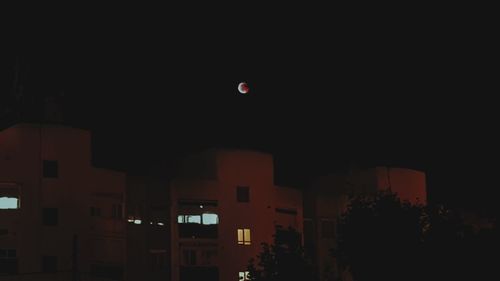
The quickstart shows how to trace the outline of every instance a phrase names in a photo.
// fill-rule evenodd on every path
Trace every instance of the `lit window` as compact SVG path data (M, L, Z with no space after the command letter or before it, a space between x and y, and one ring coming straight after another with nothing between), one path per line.
M182 224L183 223L192 223L201 224L202 220L202 219L201 215L178 215L178 223Z
M238 186L237 189L237 202L249 202L250 200L249 187L247 186Z
M238 229L237 232L238 240L238 244L241 245L251 245L251 238L250 229Z
M204 225L211 225L218 224L218 216L219 215L210 213L206 213L202 215L202 221Z
M186 216L186 222L189 223L193 223L200 224L201 222L201 216L197 215L196 216L190 215L191 216Z
M243 271L245 272L239 272L239 281L245 281L250 280L249 277L249 272L247 271Z
M19 191L18 187L16 185L10 184L0 184L0 209L18 209L20 208Z
M18 198L10 197L0 197L0 209L18 209L19 207L18 200L19 202Z

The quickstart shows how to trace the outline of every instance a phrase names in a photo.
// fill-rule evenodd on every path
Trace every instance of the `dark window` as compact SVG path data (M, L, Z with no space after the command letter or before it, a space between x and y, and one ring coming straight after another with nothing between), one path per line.
M165 270L167 267L166 261L167 261L166 255L166 251L162 252L151 252L151 259L152 270L155 271Z
M7 258L16 258L17 254L16 250L14 249L10 249L8 250L7 251Z
M249 188L248 186L238 186L237 189L237 201L240 202L248 202L250 201Z
M44 208L43 211L43 224L47 226L54 226L58 225L58 209L56 208Z
M112 218L122 218L122 205L120 204L113 204L112 207Z
M47 273L56 273L57 271L57 257L55 256L43 256L42 259L42 272Z
M4 274L10 275L14 275L18 273L18 265L17 254L15 249L0 249L0 276Z
M17 251L14 249L0 249L0 258L7 258L12 259L17 257Z
M209 249L211 250L203 250L202 253L202 264L207 265L211 265L216 263L215 261L217 257L217 250L213 249Z
M328 220L322 220L321 223L321 228L322 238L329 239L330 239L334 238L335 234L335 225L334 221Z
M101 212L100 208L95 207L91 207L90 210L90 215L93 216L101 216Z
M43 163L43 176L46 178L57 178L58 176L58 162L53 160L44 160Z
M196 251L194 250L183 250L184 261L184 265L189 266L194 266L197 264L196 259Z
M9 233L8 229L0 229L0 236L4 235L8 235L8 231Z

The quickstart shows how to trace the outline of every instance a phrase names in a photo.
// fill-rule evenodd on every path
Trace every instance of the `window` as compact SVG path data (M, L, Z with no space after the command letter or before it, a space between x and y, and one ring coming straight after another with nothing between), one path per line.
M58 176L58 161L52 160L44 160L43 163L43 177L46 178L57 178Z
M18 209L19 207L18 199L13 197L0 197L0 209Z
M19 191L18 187L14 184L1 184L0 187L0 209L19 209Z
M167 261L166 250L150 250L151 260L151 266L153 271L157 271L162 270L167 268Z
M239 272L239 279L237 280L241 281L245 281L250 280L249 277L249 271L245 271L243 272Z
M8 229L6 229L0 228L0 236L7 235L8 235L9 232Z
M185 266L194 266L197 264L196 261L196 251L194 250L188 249L190 250L183 250L183 262Z
M249 188L248 186L238 186L237 189L237 202L248 202L250 201Z
M42 259L42 272L47 273L56 273L57 271L57 257L55 256L43 256Z
M101 209L96 207L90 207L90 215L93 217L97 217L101 216Z
M14 249L0 249L0 258L7 259L7 258L12 259L17 257L17 251Z
M18 268L17 251L14 249L0 249L0 275L5 274L9 275L13 275L18 273Z
M201 215L178 215L178 223L182 224L187 223L192 223L201 224Z
M203 214L202 215L202 223L205 225L211 225L218 224L218 216L217 214L209 213L205 213Z
M113 204L112 207L112 218L122 218L122 205L120 204Z
M207 266L216 265L216 261L218 253L217 249L213 248L209 248L211 249L203 249L201 253L200 265L205 266Z
M184 238L218 238L218 224L219 222L217 214L209 213L203 213L205 214L189 215L178 215L177 219L179 232L179 237Z
M130 216L129 214L127 221L130 223L136 224L138 225L142 224L142 221L140 217Z
M218 224L218 215L213 213L204 213L201 215L178 215L177 223L182 224L191 224L189 223L196 224L211 225Z
M321 228L322 238L327 239L333 239L335 235L335 225L334 221L330 220L322 220L321 223Z
M56 208L43 208L43 224L47 226L54 226L58 225L58 209Z
M238 244L241 245L251 245L251 238L250 229L239 229L237 230Z

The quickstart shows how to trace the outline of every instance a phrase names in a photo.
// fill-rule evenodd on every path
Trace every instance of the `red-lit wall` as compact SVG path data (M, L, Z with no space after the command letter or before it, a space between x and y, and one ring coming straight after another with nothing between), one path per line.
M414 204L427 204L426 177L424 172L408 169L398 168L376 167L377 180L377 184L380 189L389 188L392 192L397 193L400 199L408 201Z
M218 150L205 154L214 157L213 161L203 161L207 163L215 163L216 167L209 167L209 170L215 171L216 178L211 180L202 180L180 179L174 180L171 185L172 219L172 260L173 280L179 280L179 273L178 273L180 253L179 243L213 242L217 244L219 275L221 281L227 281L238 280L238 272L245 271L250 258L255 257L261 252L261 242L272 243L276 224L296 224L292 226L300 231L302 227L302 194L297 190L275 186L273 174L273 159L271 155L257 152L234 150ZM216 200L219 206L206 209L219 215L219 234L217 239L179 239L176 218L179 213L177 203L179 199ZM237 228L251 228L251 245L238 245L237 240ZM250 190L250 202L237 202L236 193L237 186L248 186ZM290 218L285 215L275 213L277 208L295 209L298 213Z
M55 126L43 126L27 124L21 124L0 132L0 182L12 182L18 184L20 191L20 210L0 210L0 227L9 229L9 235L0 239L0 248L16 249L20 273L27 272L36 273L41 271L41 259L42 255L57 256L59 270L70 270L72 262L72 251L73 235L78 235L80 248L80 267L82 271L89 271L91 263L124 264L124 244L125 232L123 220L111 218L111 204L124 205L125 175L122 173L91 167L90 133L84 130ZM46 226L42 224L42 208L59 208L58 226ZM58 178L43 178L42 173L43 160L58 160ZM90 217L90 206L102 205L102 217ZM104 240L111 246L108 250L96 246ZM42 275L34 275L35 280Z

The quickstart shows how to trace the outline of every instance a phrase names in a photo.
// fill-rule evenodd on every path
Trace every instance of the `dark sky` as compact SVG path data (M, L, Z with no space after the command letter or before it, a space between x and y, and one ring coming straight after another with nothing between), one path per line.
M496 92L490 88L495 77L491 69L495 61L493 41L481 24L442 18L434 21L420 17L406 19L404 14L395 20L382 17L362 21L360 17L342 17L310 10L293 12L269 10L259 13L244 9L236 13L206 13L201 9L170 10L164 13L106 11L75 19L70 15L43 23L21 20L12 29L12 38L4 37L11 50L2 54L2 95L8 94L11 88L16 57L20 57L25 94L39 96L57 94L64 90L65 123L93 130L94 136L95 160L98 165L134 171L160 163L174 163L185 153L213 146L252 148L275 153L280 175L288 182L304 182L315 176L345 167L351 161L361 166L390 165L422 169L428 173L432 200L463 206L495 205L491 197L497 187L497 104L491 95ZM237 85L241 80L250 83L250 95L238 95Z

